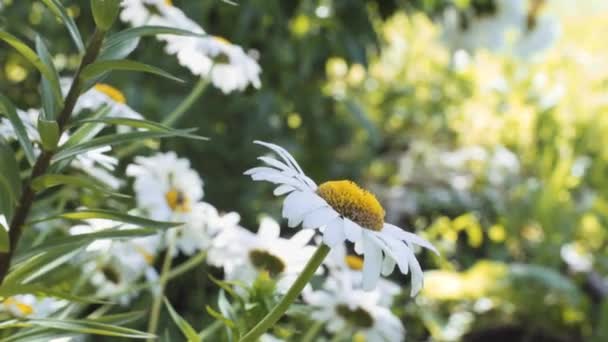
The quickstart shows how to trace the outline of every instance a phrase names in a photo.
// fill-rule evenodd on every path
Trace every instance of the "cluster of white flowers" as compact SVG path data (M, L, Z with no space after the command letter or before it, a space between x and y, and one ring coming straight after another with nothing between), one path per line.
M557 18L541 13L544 0L496 0L485 5L486 6L473 4L468 11L460 11L455 8L448 8L443 15L443 34L445 42L455 50L463 49L471 51L482 48L494 51L511 51L514 55L526 58L531 57L551 47L560 35L560 28Z
M190 19L178 8L172 5L170 1L158 0L124 0L122 4L123 9L120 15L121 20L135 27L146 25L151 25L169 27L186 30L200 34L200 37L172 35L157 35L158 39L166 43L165 49L166 53L176 56L180 64L190 70L192 74L210 80L213 85L221 90L226 94L238 90L245 90L249 84L258 89L261 84L259 76L261 69L256 60L239 46L231 43L223 38L209 35L205 35L205 31L195 22Z
M21 294L4 298L0 303L0 318L5 315L18 318L45 318L56 312L67 305L67 301L54 299L49 297L38 297L32 294Z

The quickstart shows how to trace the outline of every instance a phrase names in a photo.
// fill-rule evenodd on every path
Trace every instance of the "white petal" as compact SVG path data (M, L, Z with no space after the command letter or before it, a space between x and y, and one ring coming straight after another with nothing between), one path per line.
M273 194L276 196L281 196L295 190L295 188L289 185L283 184L274 189Z
M291 241L296 245L300 246L304 246L308 244L314 236L315 232L314 230L300 230L290 238L290 242Z
M345 223L344 230L346 238L353 243L360 240L361 239L362 229L361 227L349 219L345 217Z
M332 221L328 224L323 234L323 240L326 245L330 247L333 247L339 244L344 243L345 238L343 229L344 223L344 219L337 217Z
M383 261L381 274L384 276L387 276L393 273L396 264L395 260L391 257L387 256L386 255Z
M270 166L271 166L286 172L287 173L291 173L296 174L296 171L291 168L287 165L273 158L263 156L257 158Z
M390 256L398 265L401 273L407 274L409 269L408 265L409 255L408 253L409 249L407 245L403 242L383 232L377 233L377 238L381 241L383 250L390 255Z
M385 224L382 230L397 238L404 241L413 243L431 250L438 255L440 254L435 247L431 243L415 234L406 231L396 226L386 223Z
M268 217L263 217L261 220L257 235L261 238L270 241L276 239L280 236L280 227L278 223L274 220Z
M288 223L289 227L295 227L303 220L306 214L320 207L327 206L326 202L312 192L294 191L287 196L284 202L282 213L283 217L288 219Z
M382 251L375 243L368 239L367 233L364 232L362 242L363 240L364 257L363 274L363 289L367 291L374 289L376 285L379 278L382 266Z
M408 261L411 269L411 287L412 285L411 294L412 297L416 295L420 290L423 286L423 275L421 267L414 254L410 248L407 249L408 253L409 259Z
M318 228L327 224L332 220L340 215L335 211L329 207L325 206L314 210L309 213L305 215L303 223L303 228L308 229L313 229Z

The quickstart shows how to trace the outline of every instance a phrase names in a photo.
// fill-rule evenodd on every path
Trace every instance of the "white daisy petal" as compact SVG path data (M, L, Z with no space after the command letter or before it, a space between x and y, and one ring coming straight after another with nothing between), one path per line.
M363 280L363 289L368 291L374 289L376 285L380 275L382 266L382 250L374 243L368 238L366 233L364 233L362 241L363 241L364 256L363 275L362 282Z
M429 249L438 255L440 255L438 251L431 243L415 234L406 231L398 227L391 224L385 223L383 230L395 237L404 241L407 241L426 248Z
M416 295L420 290L423 286L423 275L421 267L419 263L411 249L407 247L406 252L409 256L408 260L411 270L411 285L412 283L411 295L412 297Z
M344 242L345 238L343 228L344 224L344 220L338 217L337 217L329 223L325 229L323 235L323 240L325 244L332 248L337 245Z
M381 274L384 276L387 276L393 273L396 263L394 259L390 257L386 256L383 261Z
M281 196L286 194L295 190L295 188L294 187L289 185L284 184L279 186L273 191L273 194L276 196Z
M353 242L360 240L362 232L362 228L358 225L346 217L344 220L345 221L344 230L346 238L350 241Z
M339 214L329 207L325 206L314 210L306 214L304 218L303 224L303 228L307 229L311 229L318 228L327 224L331 221L339 216ZM339 229L342 230L342 227Z

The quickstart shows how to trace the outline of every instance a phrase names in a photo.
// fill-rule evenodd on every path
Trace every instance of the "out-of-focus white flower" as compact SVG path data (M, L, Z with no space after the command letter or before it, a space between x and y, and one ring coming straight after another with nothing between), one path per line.
M177 256L177 251L181 251L184 255L191 255L199 250L206 250L210 247L215 236L223 230L238 226L241 217L235 212L224 214L220 214L217 209L210 204L203 202L193 204L192 209L189 213L181 217L185 223L184 225L177 227L168 230L169 239L175 239L177 250L174 252Z
M301 272L314 252L315 248L307 245L315 232L311 230L305 230L297 233L289 239L280 238L280 228L277 222L268 217L264 217L261 221L257 234L252 233L244 228L236 226L225 229L217 236L212 247L209 252L208 259L212 265L224 268L227 280L239 280L251 285L261 272L267 272L271 278L277 281L277 290L283 293L290 287Z
M17 114L21 120L25 128L27 136L31 141L38 142L40 141L40 136L37 129L37 122L40 112L36 109L29 109L25 111L17 109ZM13 126L10 121L6 118L0 118L0 136L7 140L12 141L17 139L16 133Z
M45 297L40 298L30 294L22 294L5 298L0 304L0 312L6 312L15 317L22 318L44 318L49 316L66 305L68 301L53 299L55 298Z
M334 247L328 256L324 261L324 265L326 265L329 271L329 277L335 278L350 284L353 289L362 289L362 272L364 261L361 257L357 255L347 254L346 246L343 244ZM376 287L376 289L381 295L379 300L381 304L390 307L394 297L401 292L400 286L389 280L380 278Z
M261 84L259 76L261 69L256 60L243 51L241 47L221 38L213 36L198 37L171 35L157 35L158 39L166 42L165 50L168 54L176 55L180 64L190 70L193 74L210 80L212 84L225 93L230 93L236 90L245 90L249 84L258 89ZM163 0L125 0L122 4L121 20L129 23L133 26L151 25L168 26L203 34L205 31L197 24L186 16L180 9Z
M545 16L536 19L535 26L528 30L524 30L515 44L513 50L516 55L525 58L530 58L554 45L561 33L561 28L557 19L553 17Z
M197 173L190 166L189 160L179 157L173 152L159 153L150 157L135 157L135 163L128 166L126 172L128 176L135 177L134 188L136 195L137 203L139 208L145 210L150 217L156 220L171 220L176 215L183 215L191 212L193 204L199 201L203 196L203 182Z
M326 282L321 290L303 292L304 301L313 308L311 319L326 323L326 329L333 334L347 332L351 335L363 335L364 341L375 342L383 342L387 341L394 342L405 340L405 330L400 320L386 307L380 304L381 293L377 290L367 292L351 288L347 285L330 278Z
M593 261L593 255L585 250L585 249L576 242L564 244L561 248L560 253L562 258L572 271L577 272L587 272L592 269Z
M143 115L134 110L129 106L127 104L125 95L118 89L108 84L102 83L97 83L87 91L80 95L74 109L75 115L77 115L83 110L97 110L105 106L109 107L108 117L113 117L135 119L144 119ZM62 79L61 81L63 90L66 94L71 83L71 79Z
M303 229L318 229L323 232L323 241L327 246L332 247L342 244L347 240L354 243L356 254L364 254L362 277L363 288L368 291L375 287L381 274L390 275L397 264L402 274L408 274L411 268L412 282L411 294L415 295L422 287L423 275L421 267L414 254L414 245L425 247L437 253L437 251L429 242L418 236L393 225L384 222L385 211L374 195L360 188L353 182L345 180L329 181L317 186L315 182L305 175L295 159L284 149L276 145L258 141L255 142L270 149L280 156L281 161L268 157L258 158L269 166L257 167L244 172L255 181L267 181L278 185L273 194L278 196L287 194L283 204L283 217L287 218L289 227L297 227L301 222Z

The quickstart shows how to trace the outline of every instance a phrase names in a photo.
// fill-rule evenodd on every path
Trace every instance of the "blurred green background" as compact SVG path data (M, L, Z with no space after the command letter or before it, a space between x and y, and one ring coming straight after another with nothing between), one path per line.
M608 12L604 1L546 1L543 11L559 19L562 30L558 40L539 58L525 60L509 54L480 50L467 54L454 54L442 39L440 21L446 6L471 6L471 1L426 0L364 1L332 0L310 1L242 1L237 7L220 1L172 1L210 33L259 52L263 87L226 95L210 87L177 125L181 127L200 127L200 133L212 138L210 142L167 140L158 147L189 158L205 180L205 200L224 210L241 212L245 226L256 227L256 217L263 212L279 217L280 202L272 198L266 186L249 182L241 173L253 165L260 150L250 142L257 138L278 143L292 152L309 175L318 181L347 177L371 187L387 208L389 221L417 230L439 246L442 256L423 255L423 268L428 269L424 292L413 301L405 297L394 306L404 321L409 340L468 341L608 341L608 250L608 49L603 33L608 31ZM188 81L180 85L142 74L116 74L106 81L125 92L128 104L149 118L159 119L173 110L197 80L162 50L163 44L148 37L133 54L134 59L161 67ZM50 47L61 74L70 75L78 62L64 29L39 1L1 0L0 26L30 42L40 32ZM0 90L22 108L39 107L36 71L15 52L3 44L0 48ZM200 322L205 309L197 302L206 291L191 293L192 286L210 286L202 270L173 283L168 292L177 309L192 322ZM85 37L94 29L87 1L65 1Z

